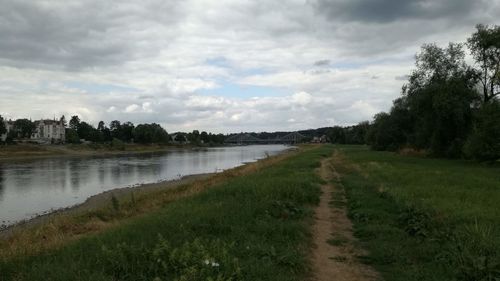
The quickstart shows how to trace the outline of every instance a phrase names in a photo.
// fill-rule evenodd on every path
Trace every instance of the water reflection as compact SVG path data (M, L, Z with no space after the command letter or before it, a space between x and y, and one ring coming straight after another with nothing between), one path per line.
M93 195L110 189L129 186L141 183L149 183L177 178L185 175L214 172L234 167L270 155L274 155L288 147L280 145L254 146L217 148L192 151L182 151L163 153L150 153L109 157L67 158L42 159L29 161L2 163L0 167L0 222L4 221L8 224L53 209L70 206L82 202L87 198Z

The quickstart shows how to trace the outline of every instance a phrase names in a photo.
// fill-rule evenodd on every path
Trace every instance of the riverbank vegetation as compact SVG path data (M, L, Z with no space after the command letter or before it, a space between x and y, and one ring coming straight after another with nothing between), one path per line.
M354 224L354 233L361 240L361 245L369 251L369 255L362 257L364 261L374 266L387 281L398 280L404 281L415 280L464 280L491 281L500 279L500 226L498 222L500 215L498 204L500 200L500 167L459 160L447 160L398 155L394 153L371 151L362 146L341 146L334 158L334 165L341 178L340 184L344 187L348 198L349 215Z
M310 246L310 225L313 205L317 204L320 191L319 185L321 181L315 172L321 158L331 154L332 146L304 148L301 152L274 157L219 174L215 178L209 178L206 184L188 185L176 189L159 191L154 195L135 196L127 200L118 198L110 200L109 206L104 210L79 216L67 223L43 227L33 231L23 242L18 234L10 241L1 243L0 271L5 280L212 280L301 280L307 273L307 253ZM127 214L143 204L152 204L152 199L156 207L123 220L115 218L116 214ZM98 231L84 231L102 224L110 225ZM39 248L25 242L48 241L56 239L52 244L38 242ZM83 231L80 235L78 231L71 231L72 227ZM68 232L73 233L68 237L60 239ZM86 226L78 228L73 223ZM12 248L17 242L19 247Z

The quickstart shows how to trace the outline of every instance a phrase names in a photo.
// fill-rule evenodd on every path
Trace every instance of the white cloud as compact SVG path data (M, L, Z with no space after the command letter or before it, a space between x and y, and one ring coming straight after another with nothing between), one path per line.
M472 5L464 0L455 5L443 5L450 0L437 0L437 13L426 15L404 3L393 4L402 13L392 13L388 7L384 17L367 8L362 1L293 0L289 1L207 1L203 0L169 1L158 0L132 1L28 1L0 0L0 114L12 118L27 117L38 118L77 114L96 125L99 120L115 120L160 123L170 131L200 129L220 132L303 129L324 126L353 124L368 118L380 110L387 110L398 95L406 77L413 65L413 56L423 42L464 41L473 30L476 22L495 23L500 15L500 0L483 0ZM252 93L244 96L241 89ZM381 3L395 1L376 0Z

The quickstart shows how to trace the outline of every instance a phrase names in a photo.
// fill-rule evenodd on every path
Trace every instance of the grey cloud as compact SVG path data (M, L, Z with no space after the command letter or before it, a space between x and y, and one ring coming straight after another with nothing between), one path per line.
M125 1L118 3L103 1L67 2L49 1L44 2L24 1L11 1L5 0L0 2L0 58L4 65L9 65L17 67L39 67L73 69L98 66L119 65L134 58L134 45L140 34L132 37L133 33L148 26L170 24L180 15L176 11L175 1L167 1L167 7L160 1L142 1L140 5Z
M475 8L479 7L481 1L459 0L436 0L432 1L424 0L373 0L369 1L361 0L319 0L314 2L316 10L330 18L351 21L386 23L400 20L415 19L435 19L464 17L474 12Z
M315 66L326 66L330 65L331 61L326 59L322 60L319 60L315 62L314 63Z

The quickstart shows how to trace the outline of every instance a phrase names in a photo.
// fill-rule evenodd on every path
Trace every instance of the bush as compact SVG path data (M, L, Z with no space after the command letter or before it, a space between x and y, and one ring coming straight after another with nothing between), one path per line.
M500 158L500 101L493 101L484 105L477 114L476 121L474 128L466 143L464 150L465 155L471 158L483 161L494 161Z

